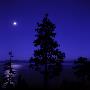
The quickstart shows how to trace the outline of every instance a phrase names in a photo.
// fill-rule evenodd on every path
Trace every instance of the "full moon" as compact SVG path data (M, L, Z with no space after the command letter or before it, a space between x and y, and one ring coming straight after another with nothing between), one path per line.
M15 20L13 23L13 26L17 26L17 22Z

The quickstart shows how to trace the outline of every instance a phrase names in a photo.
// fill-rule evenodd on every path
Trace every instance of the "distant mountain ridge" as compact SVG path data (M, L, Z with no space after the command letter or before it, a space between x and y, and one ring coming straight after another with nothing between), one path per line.
M13 60L10 62L15 63L28 63L30 61L28 60ZM0 60L0 63L4 63L10 61L8 60Z
M16 59L18 60L12 60L12 63L29 63L29 60L20 60ZM63 63L74 63L75 60L64 60ZM0 60L0 63L3 63L9 61L7 60Z

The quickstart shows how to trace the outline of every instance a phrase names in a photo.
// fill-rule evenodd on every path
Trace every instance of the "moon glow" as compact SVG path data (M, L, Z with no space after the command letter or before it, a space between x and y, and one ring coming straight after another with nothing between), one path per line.
M13 26L17 26L17 22L15 20L13 23Z

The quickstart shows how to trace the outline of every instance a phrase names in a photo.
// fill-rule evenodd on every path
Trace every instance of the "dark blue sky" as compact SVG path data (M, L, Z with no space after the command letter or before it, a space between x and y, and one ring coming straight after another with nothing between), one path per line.
M90 58L90 35L90 1L88 0L0 0L0 60L3 59L7 59L8 57L8 53L11 49L13 52L15 57L13 58L18 59L27 59L31 56L32 56L34 48L32 43L34 39L36 23L40 21L43 17L45 13L49 13L49 17L54 24L56 24L56 32L57 34L56 39L59 43L61 45L60 49L66 53L66 59L73 59L78 57L79 56L85 56L89 58ZM19 24L17 26L13 26L12 24L14 20L15 21Z

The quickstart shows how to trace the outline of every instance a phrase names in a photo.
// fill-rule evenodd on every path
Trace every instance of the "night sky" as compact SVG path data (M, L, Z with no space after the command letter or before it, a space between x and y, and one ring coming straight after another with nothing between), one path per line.
M35 38L35 31L34 31L37 25L35 24L38 22L42 19L45 13L49 13L49 17L54 24L56 24L56 32L57 34L56 39L61 46L60 45L60 49L66 54L66 59L71 60L76 58L80 56L84 56L90 58L90 35L90 0L0 0L0 60L3 60L8 58L8 53L11 49L14 55L14 59L18 59L22 60L25 59L29 59L29 57L33 55L34 46L33 45L33 41ZM16 22L17 24L15 25L12 23Z

